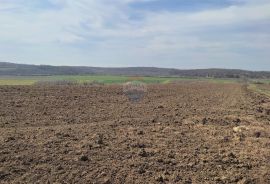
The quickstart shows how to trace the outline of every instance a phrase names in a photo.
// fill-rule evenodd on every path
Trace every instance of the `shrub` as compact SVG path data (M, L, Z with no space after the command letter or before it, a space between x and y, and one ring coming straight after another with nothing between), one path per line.
M55 81L38 81L34 84L40 86L51 86L58 85L56 86L69 85L78 85L78 82L77 81L69 80L57 80Z

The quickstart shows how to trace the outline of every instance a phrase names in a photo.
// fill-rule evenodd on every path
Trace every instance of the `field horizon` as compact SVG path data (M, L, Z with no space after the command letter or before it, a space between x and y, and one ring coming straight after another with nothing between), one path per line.
M104 67L73 66L62 66L40 65L20 64L5 62L0 62L0 77L7 76L41 76L64 75L108 75L115 76L113 75L122 76L132 76L155 77L191 77L228 78L251 78L270 79L270 71L253 71L237 69L207 68L209 69L183 69L169 68L147 67L122 67L118 68L116 67L112 68Z

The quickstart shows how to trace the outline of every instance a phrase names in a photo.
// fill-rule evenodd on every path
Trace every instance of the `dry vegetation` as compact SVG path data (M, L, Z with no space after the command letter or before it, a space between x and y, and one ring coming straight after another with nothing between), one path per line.
M270 99L266 96L251 91L240 84L218 84L202 82L183 82L177 84L155 85L149 85L144 99L136 103L130 102L127 97L123 95L122 87L117 85L105 86L42 86L0 87L0 183L118 183L244 183L270 184Z

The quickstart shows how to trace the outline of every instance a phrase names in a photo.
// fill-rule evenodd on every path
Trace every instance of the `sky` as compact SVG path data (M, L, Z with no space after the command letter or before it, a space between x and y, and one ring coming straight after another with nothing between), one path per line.
M130 67L135 66L158 67L186 69L203 68L232 68L254 70L270 70L270 0L0 0L0 61L33 64L88 66L113 67Z

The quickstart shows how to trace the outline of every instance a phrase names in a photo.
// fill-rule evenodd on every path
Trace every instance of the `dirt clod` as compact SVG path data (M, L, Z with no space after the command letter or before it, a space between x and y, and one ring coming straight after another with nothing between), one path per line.
M144 157L148 157L150 155L144 150L146 149L141 149L138 154L139 156Z
M90 159L86 156L84 155L80 157L80 160L83 161L88 161Z
M254 134L256 138L262 137L261 136L261 132L257 132L259 131L255 132L255 134Z
M165 181L165 177L163 175L159 175L155 177L155 180L158 182L164 182Z
M141 166L138 170L139 175L140 174L143 174L147 171L142 167Z

